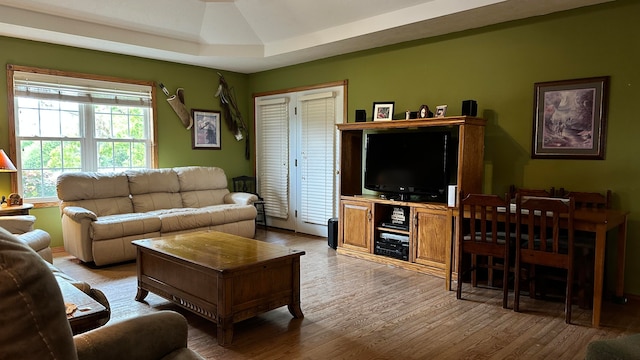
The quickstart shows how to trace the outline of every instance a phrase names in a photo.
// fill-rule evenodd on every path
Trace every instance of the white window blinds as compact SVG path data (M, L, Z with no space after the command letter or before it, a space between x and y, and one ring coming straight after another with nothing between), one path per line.
M302 129L301 137L302 141L301 148L301 220L308 223L320 225L326 225L328 219L332 217L334 212L333 176L334 168L333 150L335 139L335 96L333 92L318 93L300 97Z
M146 107L151 107L151 86L141 85L126 83L118 83L100 80L58 76L46 74L15 71L14 76L14 96L18 97L71 102L89 104Z
M289 156L288 101L284 98L259 101L257 105L257 123L258 139L260 143L257 162L259 185L258 193L265 199L265 211L268 216L287 219L289 212Z

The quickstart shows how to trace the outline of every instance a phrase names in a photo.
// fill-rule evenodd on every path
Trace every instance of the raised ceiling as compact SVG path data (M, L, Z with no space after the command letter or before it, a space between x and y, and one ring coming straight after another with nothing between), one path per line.
M607 2L611 0L176 0L0 0L0 35L195 65L244 73L251 73L391 44L450 33L483 26Z

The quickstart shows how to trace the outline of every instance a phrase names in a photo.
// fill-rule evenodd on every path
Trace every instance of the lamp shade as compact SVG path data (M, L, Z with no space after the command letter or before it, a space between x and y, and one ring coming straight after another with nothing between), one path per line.
M17 169L9 158L4 151L0 149L0 172L17 172Z

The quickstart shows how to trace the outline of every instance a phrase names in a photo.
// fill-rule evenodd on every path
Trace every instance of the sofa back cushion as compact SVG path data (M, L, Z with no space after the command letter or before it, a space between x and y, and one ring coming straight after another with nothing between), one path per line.
M184 207L199 208L207 206L224 204L224 196L229 193L227 186L227 179L226 175L222 169L217 167L198 167L193 166L189 167L178 167L174 169L178 177L182 199L182 203Z
M129 194L129 186L127 176L123 173L72 172L74 173L63 173L57 179L57 192L58 198L62 201L60 205L61 209L68 206L77 206L82 207L94 212L98 216L103 216L133 212L133 206Z
M177 174L171 169L141 169L139 170L130 170L126 172L129 183L129 187L132 197L134 212L139 213L147 212L156 210L178 208L183 207L182 200L179 193L180 187Z

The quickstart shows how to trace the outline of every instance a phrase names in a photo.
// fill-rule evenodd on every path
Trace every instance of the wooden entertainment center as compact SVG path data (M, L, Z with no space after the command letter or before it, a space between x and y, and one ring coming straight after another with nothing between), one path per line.
M457 137L457 169L450 185L457 185L457 192L462 191L466 193L482 191L485 120L480 118L465 116L451 117L337 124L341 134L341 159L340 169L341 189L338 243L338 253L387 264L444 278L446 289L450 285L453 237L454 231L453 227L456 208L443 203L415 202L385 199L375 195L363 195L363 156L365 131L415 131L426 128L447 129ZM408 252L406 260L375 254L375 240L381 237L391 237L408 238ZM409 215L409 225L407 229L394 229L383 225L393 211L406 211ZM408 154L418 158L421 154Z

